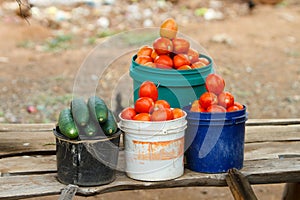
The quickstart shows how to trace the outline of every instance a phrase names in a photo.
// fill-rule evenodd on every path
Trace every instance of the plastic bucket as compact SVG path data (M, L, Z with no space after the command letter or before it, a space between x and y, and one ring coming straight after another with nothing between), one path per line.
M197 99L206 91L205 86L205 80L208 75L213 72L213 62L211 58L207 56L203 55L199 56L207 58L211 63L207 66L200 68L188 70L178 70L172 69L168 70L164 69L154 68L143 66L135 62L136 54L132 59L132 63L130 69L130 75L133 79L134 99L134 103L138 98L138 91L140 86L144 81L148 80L154 82L158 87L158 98L168 100L172 108L181 108L186 105L188 105L195 99Z
M172 120L160 122L151 122L128 120L123 119L120 117L119 127L125 133L125 170L128 177L138 180L147 181L161 181L173 179L181 176L184 172L184 136L187 122L186 121L186 112L183 117Z
M232 168L240 169L243 167L244 153L245 123L247 119L246 107L244 105L244 109L238 111L222 113L207 113L189 112L190 106L183 108L187 113L188 126L186 132L185 144L186 152L185 151L187 168L197 172L216 173L226 172Z
M70 140L64 136L59 132L58 127L52 131L56 137L56 148L57 170L57 177L59 181L65 184L73 184L81 186L96 186L110 183L115 180L115 170L117 165L118 159L119 147L118 149L121 131L120 130L110 138L105 138L97 140L83 140L79 141L75 140Z

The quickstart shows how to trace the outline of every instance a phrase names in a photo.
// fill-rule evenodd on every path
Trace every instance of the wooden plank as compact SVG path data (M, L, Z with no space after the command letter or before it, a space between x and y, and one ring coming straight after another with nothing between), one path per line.
M226 186L226 173L214 174L209 174L194 172L186 169L183 176L173 180L157 182L149 182L137 181L129 178L123 173L118 173L115 181L109 184L96 187L79 187L77 194L86 196L100 194L110 192L126 190L145 189L155 189L179 187L204 186ZM42 175L34 175L8 176L0 177L0 183L1 187L0 194L0 199L20 198L47 195L59 194L62 189L66 186L58 182L54 174L44 174ZM289 181L294 182L300 181L300 176L296 176L300 174L300 159L275 159L271 160L247 161L246 160L244 168L240 172L245 176L246 176L251 184L274 183L285 182Z
M55 129L55 123L48 123L46 124L0 124L0 132L18 132L16 131L27 132L44 131L51 131L54 127Z
M249 126L255 126L272 125L285 125L300 124L300 118L285 118L281 119L249 119L246 121L246 125Z
M254 142L278 141L300 141L300 125L283 125L273 126L267 125L269 126L246 126L246 129L245 140L247 143Z

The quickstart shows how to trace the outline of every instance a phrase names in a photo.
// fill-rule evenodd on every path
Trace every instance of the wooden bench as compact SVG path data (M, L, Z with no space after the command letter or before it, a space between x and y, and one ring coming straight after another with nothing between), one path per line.
M56 174L55 139L52 131L54 124L0 124L0 199L16 199L52 195L59 195L66 186L57 181ZM257 120L249 119L246 124L245 160L243 169L237 172L251 184L292 183L300 183L300 119ZM199 186L230 186L234 196L234 174L232 179L227 173L213 174L198 173L185 169L184 175L174 180L159 182L148 182L136 181L129 178L122 172L118 172L116 180L110 184L96 187L80 187L76 188L76 195L86 196L97 195L105 193L124 190L147 189ZM124 160L122 152L119 159Z

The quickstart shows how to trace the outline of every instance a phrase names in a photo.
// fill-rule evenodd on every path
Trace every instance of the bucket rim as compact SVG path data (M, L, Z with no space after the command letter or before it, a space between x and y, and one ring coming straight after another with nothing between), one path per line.
M72 140L63 135L59 130L59 128L57 125L53 130L54 135L58 140L75 144L88 143L94 143L108 141L119 137L122 133L121 129L117 128L119 129L112 135L110 137L106 136L107 137L103 136L95 137L94 139L84 140L86 139L81 140L80 137L80 136L76 139L74 139Z

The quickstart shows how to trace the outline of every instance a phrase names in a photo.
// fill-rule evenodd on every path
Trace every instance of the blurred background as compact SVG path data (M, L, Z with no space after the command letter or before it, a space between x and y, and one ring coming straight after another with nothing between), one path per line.
M75 77L82 64L94 49L107 39L119 33L139 28L152 27L159 27L163 20L169 17L174 18L179 26L179 31L201 45L214 60L217 72L226 80L226 90L231 92L239 102L248 106L249 118L300 118L300 0L195 0L191 1L181 0L50 0L31 0L26 1L0 0L0 123L55 123L60 110L68 105L72 95ZM140 191L106 194L98 198L113 199L121 195L128 199L138 195L146 199L232 199L229 188L180 188L168 190L155 190L158 192ZM101 94L106 101L110 101L111 85L129 69L131 60L126 57L117 62L118 67L106 75L101 84ZM283 185L276 185L255 187L256 192L259 199L280 199ZM129 43L142 38L133 36L128 38ZM97 81L97 77L89 76L90 81ZM124 106L127 102L118 102ZM95 65L102 62L95 60Z

